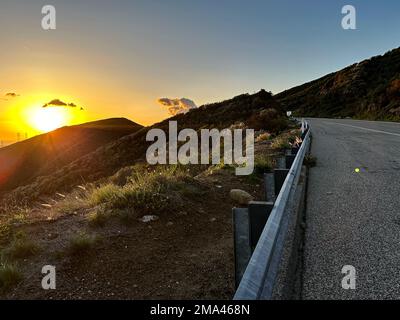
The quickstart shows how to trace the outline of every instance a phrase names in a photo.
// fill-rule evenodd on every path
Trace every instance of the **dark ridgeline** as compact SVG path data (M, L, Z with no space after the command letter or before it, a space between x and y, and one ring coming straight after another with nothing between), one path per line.
M370 120L400 120L400 48L391 51L382 56L374 57L348 67L342 70L325 76L319 79L285 91L275 96L286 110L296 110L298 115L314 117L352 117Z
M32 162L37 165L43 161L51 163L35 174L36 178L22 179L17 175L8 179L15 189L4 196L5 200L15 198L25 201L37 200L43 195L49 195L55 192L67 191L85 182L93 182L112 175L122 168L133 165L138 161L144 161L147 148L152 142L146 142L146 133L153 128L159 128L168 132L169 120L177 120L179 129L190 128L197 130L204 128L228 128L232 125L243 122L255 129L266 129L272 132L279 132L287 127L287 119L280 105L269 92L262 90L255 94L244 94L229 100L202 106L187 113L178 115L149 127L140 128L134 127L130 135L123 131L123 136L108 143L103 141L98 143L95 151L94 147L90 153L86 151L80 157L76 154L74 161L70 161L72 156L67 156L68 150L63 148L63 155L54 160L54 155L41 156L36 150L38 145L30 143L30 151L33 156ZM32 166L29 161L22 164L18 164L21 169L31 171ZM78 137L74 137L71 141L77 142ZM36 160L35 156L39 156L40 160ZM45 139L47 145L49 140ZM43 138L39 140L43 143ZM93 138L97 135L93 134Z
M52 132L40 135L11 145L0 149L0 193L21 186L31 183L36 178L40 176L50 176L58 170L84 155L94 151L98 148L125 135L132 133L143 127L126 119L120 119L116 118L93 122L80 125L60 128Z

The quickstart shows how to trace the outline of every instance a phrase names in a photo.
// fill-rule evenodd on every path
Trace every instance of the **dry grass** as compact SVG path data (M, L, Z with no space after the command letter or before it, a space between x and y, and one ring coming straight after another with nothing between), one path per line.
M12 264L4 262L0 262L0 290L4 291L10 288L15 285L22 279L22 275L20 271L17 268L15 264Z
M185 189L185 184L191 177L187 172L174 166L170 166L142 173L135 173L130 177L125 185L119 186L112 183L108 183L93 189L87 194L87 207L96 208L89 216L89 220L96 225L102 224L107 216L113 215L126 216L128 211L129 216L133 216L132 212L140 211L143 215L164 209L172 204L170 196L174 191L179 192Z
M301 131L297 129L292 130L284 133L276 137L273 141L271 147L274 149L287 149L292 147L296 140L300 138L301 134Z
M66 252L73 256L77 256L90 252L90 250L94 248L95 244L99 241L98 237L91 235L88 234L84 232L81 232L70 239Z
M261 134L255 139L256 142L269 141L271 138L271 134L267 132L265 132Z
M255 156L254 165L254 169L256 174L262 174L268 172L270 172L276 165L275 160L270 156L264 154L260 154Z
M311 155L306 155L304 159L304 160L303 164L308 167L311 168L316 166L317 164L317 158Z
M2 250L1 254L2 260L9 261L13 261L19 259L24 259L32 256L37 253L39 249L37 245L32 242L26 235L26 234L22 232L18 232L14 237L9 246L3 250Z
M151 167L139 164L124 170L120 175L124 178L116 179L114 175L106 182L99 186L91 185L77 187L74 191L67 195L50 207L54 213L65 214L86 214L89 225L95 227L100 227L104 226L110 217L118 217L125 223L130 222L137 218L135 214L136 212L142 215L150 214L175 207L177 202L172 200L179 192L185 197L193 196L192 190L187 191L187 184L193 181L192 174L183 166L165 166Z
M88 214L87 219L90 226L95 227L104 227L110 215L106 212L104 208L100 207L96 207Z

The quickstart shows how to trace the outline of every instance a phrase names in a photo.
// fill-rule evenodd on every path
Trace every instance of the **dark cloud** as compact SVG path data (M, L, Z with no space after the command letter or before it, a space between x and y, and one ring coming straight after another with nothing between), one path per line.
M5 96L10 98L14 98L20 96L19 94L12 92L8 92L10 93L6 93Z
M52 107L66 107L75 108L78 106L74 103L67 103L62 101L58 99L53 99L53 100L47 103L42 106L43 108Z
M191 100L186 98L177 99L161 98L159 99L158 100L158 104L159 103L165 107L166 107L168 111L172 116L183 113L186 113L192 109L197 109L197 105Z

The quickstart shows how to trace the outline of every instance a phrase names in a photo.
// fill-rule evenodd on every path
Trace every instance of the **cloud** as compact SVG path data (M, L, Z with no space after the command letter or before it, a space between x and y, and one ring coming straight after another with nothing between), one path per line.
M67 103L62 101L58 99L53 99L53 100L47 103L42 106L43 108L52 107L66 107L75 108L78 106L74 103Z
M190 110L198 108L197 106L192 100L185 98L177 99L162 98L158 99L158 101L162 106L166 107L170 115L174 116L178 114L183 114L189 112Z
M12 92L8 92L10 93L6 93L5 96L9 98L14 98L20 96L19 94Z

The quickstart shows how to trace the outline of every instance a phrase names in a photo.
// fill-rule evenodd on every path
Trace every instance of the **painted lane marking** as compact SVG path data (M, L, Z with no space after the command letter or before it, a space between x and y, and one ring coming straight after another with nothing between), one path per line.
M340 125L343 126L355 128L364 130L373 132L385 134L389 135L398 136L400 137L400 135L399 133L395 133L379 130L372 129L356 126L344 124L339 123L335 122L327 122L327 123Z

